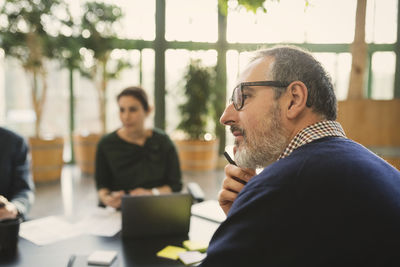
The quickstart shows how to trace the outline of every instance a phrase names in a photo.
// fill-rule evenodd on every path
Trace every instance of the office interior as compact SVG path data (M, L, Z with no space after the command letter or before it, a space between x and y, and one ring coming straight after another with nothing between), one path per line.
M214 116L208 119L209 136L218 140L213 166L183 170L183 181L185 185L191 182L197 182L204 192L205 200L216 200L224 175L225 160L221 155L224 150L231 150L234 142L229 130L219 125L217 118L222 112L232 92L239 74L250 60L251 52L260 48L283 44L296 45L311 51L331 75L339 105L339 119L349 137L368 147L400 170L400 59L400 14L399 10L400 0L367 0L365 16L365 42L367 47L362 93L356 97L350 97L349 92L350 75L352 67L352 45L355 37L357 0L314 0L302 1L294 0L264 1L263 7L252 11L238 5L238 1L227 1L227 7L221 7L218 0L195 0L103 1L107 4L114 4L122 10L123 16L114 26L115 35L109 61L125 60L130 64L108 82L105 94L105 116L107 123L103 125L99 116L101 110L98 100L98 90L94 81L82 74L78 68L63 65L58 57L46 60L47 85L46 100L41 105L43 111L39 127L40 137L46 140L57 138L62 140L61 163L57 172L35 180L35 202L29 215L32 220L54 215L72 216L82 216L96 206L98 201L93 176L93 159L86 162L76 155L78 139L74 136L102 135L120 127L116 97L124 87L140 84L146 91L154 109L147 121L147 127L157 127L166 131L175 142L183 135L177 128L181 119L179 105L185 102L184 90L185 72L191 60L199 60L203 66L215 69L215 89L221 106L216 109ZM38 134L34 127L38 117L32 103L32 80L16 58L10 57L0 47L0 125L18 133L27 139ZM77 21L84 13L85 0L66 0L73 18ZM89 67L94 64L93 52L82 46L78 51L81 57L80 63ZM49 30L79 39L66 29L59 29L55 26ZM0 17L0 26L5 20ZM84 39L86 31L81 33Z

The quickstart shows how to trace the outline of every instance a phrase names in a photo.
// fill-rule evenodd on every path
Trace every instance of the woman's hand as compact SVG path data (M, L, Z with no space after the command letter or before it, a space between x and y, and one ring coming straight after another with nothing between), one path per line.
M101 201L104 205L112 207L116 209L120 208L121 204L121 202L122 196L126 193L122 190L118 191L113 191L111 192L107 189L100 189L99 192L99 197Z
M224 178L222 188L219 194L218 201L219 199L219 204L223 210L226 215L229 211L238 194L243 188L248 181L256 174L255 170L251 169L243 169L232 164L228 164L225 168L225 173L226 177Z
M152 189L147 189L140 187L138 188L136 188L129 191L129 195L135 196L142 195L153 195L153 193ZM170 186L168 185L164 185L156 188L158 190L159 194L167 194L172 193L172 190Z
M133 196L146 195L152 195L152 193L151 189L147 189L139 187L129 191L129 195Z

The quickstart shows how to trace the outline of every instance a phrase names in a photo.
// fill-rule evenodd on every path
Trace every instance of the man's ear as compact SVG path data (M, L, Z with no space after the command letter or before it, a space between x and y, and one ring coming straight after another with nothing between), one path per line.
M305 109L308 96L308 91L306 86L303 82L299 81L294 81L289 85L286 93L287 95L287 108L286 112L288 120L289 119L296 119Z

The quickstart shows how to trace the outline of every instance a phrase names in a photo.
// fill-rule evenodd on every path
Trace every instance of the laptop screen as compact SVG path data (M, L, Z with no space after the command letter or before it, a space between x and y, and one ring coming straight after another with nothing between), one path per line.
M170 236L187 235L189 230L191 213L192 197L190 194L182 193L172 193L174 194L141 196L123 196L121 209L122 213L122 236L125 238L143 238L169 235Z

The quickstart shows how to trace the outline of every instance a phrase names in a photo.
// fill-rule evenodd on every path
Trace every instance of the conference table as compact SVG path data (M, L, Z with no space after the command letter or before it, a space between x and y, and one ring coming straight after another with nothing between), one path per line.
M173 245L182 247L182 242L189 239L192 240L207 239L209 240L219 224L215 222L192 215L190 229L188 236L179 236L139 239L123 239L120 232L111 237L104 237L92 235L82 235L43 246L39 246L19 236L17 255L13 258L8 260L0 259L0 266L36 267L43 266L55 267L62 266L76 267L81 266L92 266L87 264L86 260L88 255L97 250L112 250L117 251L117 257L111 266L125 267L146 266L185 266L180 261L157 257L156 253L168 245ZM74 262L70 266L67 262L76 255Z

